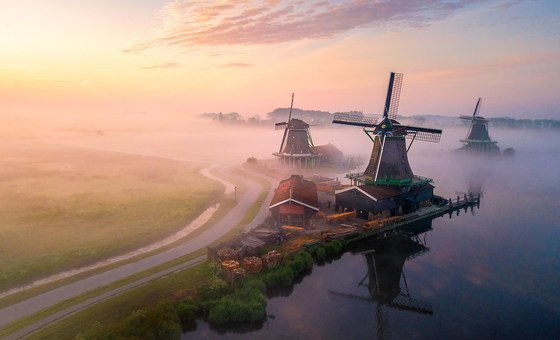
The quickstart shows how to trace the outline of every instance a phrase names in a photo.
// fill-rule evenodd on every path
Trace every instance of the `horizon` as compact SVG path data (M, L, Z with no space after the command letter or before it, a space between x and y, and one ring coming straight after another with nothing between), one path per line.
M111 115L196 115L206 112L239 112L247 116L262 115L274 108L289 105L289 93L296 92L295 106L330 112L360 111L371 113L381 112L389 71L405 73L400 110L408 116L432 114L453 117L471 112L478 97L484 97L482 116L534 119L560 119L560 104L556 92L560 85L560 3L551 0L529 1L518 0L486 1L419 1L412 4L398 1L321 1L297 5L294 1L240 2L226 0L214 2L161 1L111 3L106 0L80 4L67 0L53 2L28 0L4 5L1 15L4 33L0 38L1 59L0 76L0 112L7 117L45 117L65 120L66 116Z

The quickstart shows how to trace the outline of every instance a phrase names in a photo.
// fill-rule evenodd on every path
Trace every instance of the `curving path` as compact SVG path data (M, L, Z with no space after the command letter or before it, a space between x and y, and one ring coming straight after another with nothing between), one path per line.
M236 181L242 184L242 189L238 190L237 195L238 204L216 223L189 241L155 255L89 277L30 298L0 310L0 328L23 317L27 316L65 300L74 297L137 273L188 254L206 246L217 240L238 224L243 218L248 210L258 198L262 190L261 185L253 180L232 174ZM11 335L10 338L24 336L42 327L51 322L69 315L89 305L115 295L144 283L139 283L140 279L122 291L113 291L87 301L85 306L75 309L76 305L59 313L51 320L42 320ZM271 198L273 191L268 194L267 199L248 228L253 228L259 224L266 218L268 211L266 202ZM248 171L253 175L258 176L268 181L274 186L277 182L270 177ZM150 280L169 274L167 270L152 275ZM215 177L211 178L221 180L219 176L225 169L212 170ZM188 267L190 263L186 263L182 269ZM199 257L196 261L202 260Z

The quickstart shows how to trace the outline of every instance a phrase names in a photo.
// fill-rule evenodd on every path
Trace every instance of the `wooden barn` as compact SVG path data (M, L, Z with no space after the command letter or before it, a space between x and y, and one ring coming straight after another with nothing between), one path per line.
M280 226L287 225L292 226L309 227L311 218L319 211L318 202L317 185L311 181L305 180L299 175L292 175L291 177L280 182L276 190L269 207L274 222L276 226Z
M321 159L321 163L323 164L338 165L345 162L344 153L331 143L330 143L325 145L319 145L314 148L317 153L322 155Z
M424 201L429 201L433 195L433 186L429 183L422 186L411 187L408 191L403 193L395 187L380 185L366 185L352 186L336 191L336 207L338 211L351 211L356 210L356 217L369 220L380 217L388 217L405 213L409 213L417 210Z

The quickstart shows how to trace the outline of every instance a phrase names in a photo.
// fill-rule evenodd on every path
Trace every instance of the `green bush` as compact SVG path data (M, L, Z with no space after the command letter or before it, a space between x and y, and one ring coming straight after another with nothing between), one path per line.
M261 304L249 301L249 302L234 299L224 298L215 306L210 311L208 317L209 322L217 324L248 322L252 322L263 321L265 314L265 309Z
M258 290L263 293L266 293L266 284L261 279L253 278L249 278L244 281L242 285L243 288L250 288Z
M313 259L310 253L305 251L301 251L296 254L296 258L298 258L304 261L309 269L313 266Z
M214 303L209 310L208 319L211 323L219 324L241 322L253 322L262 321L266 314L265 315L266 298L261 290L254 288L244 287L232 294L224 297Z
M220 298L232 292L232 290L226 281L217 278L212 280L211 285L202 287L198 290L198 294L202 300L206 301Z
M304 270L309 269L311 269L313 265L313 259L311 255L307 252L302 251L297 253L289 264L291 268L294 272L296 276L301 274Z
M321 247L317 247L314 251L314 255L313 253L316 262L319 263L324 263L326 259L326 252L325 248Z
M325 249L327 258L328 258L332 259L337 258L342 254L344 246L343 242L339 240L336 240L328 242L322 246Z
M272 271L267 273L265 277L265 282L268 288L281 287L287 287L292 285L295 277L294 271L290 267L286 265L281 265L283 266L278 267Z
M137 310L127 317L116 332L116 338L122 338L160 339L179 339L181 334L180 320L173 305L168 302L160 303L154 310Z
M177 313L181 321L184 322L194 320L198 314L200 310L200 308L199 304L194 301L190 300L184 300L179 302L176 306Z

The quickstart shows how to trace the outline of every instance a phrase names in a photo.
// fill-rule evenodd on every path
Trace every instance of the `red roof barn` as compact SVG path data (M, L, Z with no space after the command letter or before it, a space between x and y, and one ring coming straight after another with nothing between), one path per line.
M310 219L319 211L317 189L316 184L310 181L304 180L302 176L298 175L292 175L291 177L280 182L276 190L269 207L276 225L284 225L309 226Z

